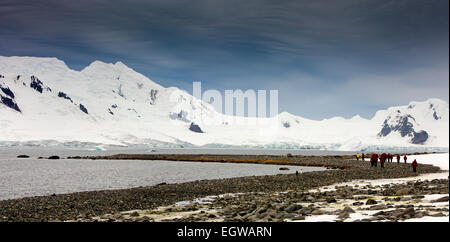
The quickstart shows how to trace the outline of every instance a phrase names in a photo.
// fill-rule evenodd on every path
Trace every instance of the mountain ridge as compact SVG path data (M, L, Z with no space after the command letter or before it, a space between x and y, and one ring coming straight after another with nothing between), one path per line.
M366 119L356 115L348 119L337 117L320 120L311 120L285 112L280 113L274 117L260 119L268 124L251 124L252 118L226 116L218 112L210 105L175 87L166 88L130 68L121 62L109 63L94 61L80 71L72 70L62 61L55 58L23 57L0 57L0 143L23 142L43 140L55 140L59 142L87 142L122 145L139 144L147 144L151 147L164 142L176 145L211 146L232 146L277 147L313 147L323 149L363 149L369 147L442 147L448 149L448 103L439 99L429 99L423 102L411 101L408 105L392 107L377 111L371 119ZM250 125L233 122L237 120Z

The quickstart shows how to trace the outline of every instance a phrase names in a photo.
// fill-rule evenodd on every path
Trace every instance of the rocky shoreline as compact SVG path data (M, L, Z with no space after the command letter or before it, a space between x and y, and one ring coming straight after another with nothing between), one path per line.
M369 162L350 160L345 157L303 157L271 156L268 162L289 160L292 164L321 166L341 168L330 170L304 173L297 176L295 174L268 176L234 178L214 180L206 180L175 184L161 184L156 186L117 190L94 191L16 199L0 201L0 221L90 221L94 218L108 214L116 215L126 211L155 209L162 206L168 206L180 201L187 201L208 196L231 193L272 194L276 192L294 191L299 195L311 189L359 179L376 179L409 177L419 175L413 173L409 164L386 163L386 169L376 168L371 168ZM440 168L429 165L420 165L418 170L419 174L440 172ZM244 157L248 159L254 159L258 162L263 162L261 157ZM256 198L249 196L249 202ZM226 202L232 204L235 198ZM446 190L448 194L448 179ZM113 221L111 218L106 221ZM273 206L277 204L273 201Z
M145 210L136 210L78 219L75 221L138 222L164 221L181 222L209 222L213 221L240 222L272 222L295 221L311 221L362 222L383 221L388 222L407 221L411 219L420 219L425 217L438 218L448 221L449 212L448 179L433 179L422 181L410 181L398 184L390 183L379 185L366 184L361 186L356 184L352 185L334 186L330 189L303 191L288 191L280 193L261 193L229 194L218 196L212 196L192 201L181 202L168 206Z

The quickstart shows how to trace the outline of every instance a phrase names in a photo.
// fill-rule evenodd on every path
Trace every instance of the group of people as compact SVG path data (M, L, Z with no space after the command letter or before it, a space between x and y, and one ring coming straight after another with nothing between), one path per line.
M395 155L383 153L380 155L373 153L370 157L371 167L377 167L378 160L379 160L381 168L384 168L384 163L387 162L393 162L394 156ZM416 160L415 158L411 165L413 169L413 173L417 171L418 164ZM356 153L356 158L359 162L360 157L364 162L365 160L365 155L363 152L362 154ZM397 161L397 163L400 163L401 157L398 153L395 157ZM407 159L408 159L406 155L404 155L403 158L405 164L407 163Z

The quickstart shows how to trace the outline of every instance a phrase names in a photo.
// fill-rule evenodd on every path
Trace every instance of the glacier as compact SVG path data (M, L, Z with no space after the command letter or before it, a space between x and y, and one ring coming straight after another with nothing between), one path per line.
M197 99L188 93L175 87L163 87L120 62L110 63L95 61L80 71L72 70L61 60L54 58L32 57L0 57L0 146L53 146L90 148L102 146L186 148L190 147L221 148L290 149L311 149L348 151L369 150L448 151L449 141L449 106L447 102L433 98L420 102L415 101L403 106L392 107L376 112L370 120L358 116L348 119L337 117L320 120L307 119L284 112L269 118L235 117L219 113L210 104Z

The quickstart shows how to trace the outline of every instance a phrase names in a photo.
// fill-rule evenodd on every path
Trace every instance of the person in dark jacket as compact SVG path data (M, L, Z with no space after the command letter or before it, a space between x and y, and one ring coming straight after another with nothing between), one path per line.
M414 174L417 170L418 162L417 164L416 158L412 163L412 165L411 165L413 169Z
M397 159L397 163L401 162L400 161L400 157L401 158L399 154L397 154L396 159Z
M404 160L405 165L407 162L407 156L405 154L403 158Z
M365 154L363 152L361 155L362 161L365 161Z

